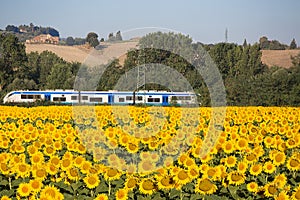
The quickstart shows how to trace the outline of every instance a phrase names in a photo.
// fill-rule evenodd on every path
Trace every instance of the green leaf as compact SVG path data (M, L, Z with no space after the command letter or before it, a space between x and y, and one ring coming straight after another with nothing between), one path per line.
M96 188L95 193L96 195L100 193L103 193L108 192L109 188L105 181L101 181L100 183Z
M200 194L191 194L190 200L197 200L202 198Z
M82 194L88 195L90 192L91 191L86 188L83 189L77 192L81 195L84 195Z
M237 194L238 187L234 186L230 186L232 185L228 186L229 191L233 198L237 200L238 199L239 199L238 195Z
M3 190L0 192L0 196L4 196L5 195L9 197L13 195L15 192L14 190Z
M72 183L71 186L74 192L78 190L78 188L80 188L83 184L80 182L76 182L78 183Z
M21 180L23 179L15 179L17 180L13 180L12 183L11 181L12 187L16 187L20 185L20 183L25 182Z
M1 186L5 186L9 184L9 182L8 181L4 179L5 180L1 180L0 183Z
M171 189L169 197L171 198L169 199L175 199L180 196L180 194L181 192L173 188L174 189Z

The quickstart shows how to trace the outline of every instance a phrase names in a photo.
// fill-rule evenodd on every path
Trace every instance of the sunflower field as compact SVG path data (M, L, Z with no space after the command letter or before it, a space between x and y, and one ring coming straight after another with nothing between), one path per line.
M0 199L41 199L45 200L78 199L119 199L179 199L183 200L210 199L300 199L300 108L288 107L227 107L222 126L211 127L212 115L211 108L155 107L111 106L43 106L29 108L9 106L0 106Z

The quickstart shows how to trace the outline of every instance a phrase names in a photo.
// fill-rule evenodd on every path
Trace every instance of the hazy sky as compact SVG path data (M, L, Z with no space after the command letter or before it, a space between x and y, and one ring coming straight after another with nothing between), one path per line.
M4 29L9 24L16 25L32 23L39 26L51 26L59 31L61 37L86 37L87 33L93 31L97 33L100 38L106 38L110 32L116 33L119 29L125 39L153 30L145 27L156 27L160 29L171 30L180 32L190 36L196 41L207 43L214 43L225 41L225 30L228 29L228 41L241 44L245 37L249 43L257 42L261 36L266 36L271 40L278 40L289 45L293 37L295 38L298 45L300 45L300 0L294 0L204 0L180 0L153 0L149 1L143 0L113 0L109 1L97 0L53 0L49 1L19 0L0 0L0 29Z

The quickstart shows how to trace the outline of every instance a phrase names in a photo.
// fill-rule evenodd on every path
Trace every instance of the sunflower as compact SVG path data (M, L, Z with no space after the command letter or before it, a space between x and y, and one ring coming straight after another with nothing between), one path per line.
M248 166L247 162L241 161L237 164L237 171L241 173L245 173L248 167Z
M3 196L2 196L0 200L10 200L12 199L5 195Z
M278 166L285 163L286 157L286 155L282 152L278 152L274 155L273 162L275 166Z
M43 185L43 184L40 180L36 179L32 179L34 180L30 180L29 184L30 184L31 189L34 193L38 193L41 189Z
M98 175L94 174L92 175L90 175L86 177L83 179L85 183L89 189L92 189L98 186L100 182Z
M141 193L145 194L149 194L149 195L153 194L156 189L156 185L155 184L151 179L147 178L145 179L143 179L139 184L139 189Z
M290 198L287 194L287 192L285 191L281 191L276 197L275 195L275 200L289 200Z
M30 161L31 159L31 164L34 165L40 164L44 162L44 155L40 152L36 152L35 154L31 155Z
M245 156L244 161L248 164L254 163L257 159L257 155L256 154L251 152L252 153L249 153Z
M58 173L58 167L55 165L51 163L47 163L46 168L46 172L50 174L50 175L54 175Z
M28 164L24 163L18 163L15 167L14 169L17 175L16 174L16 178L20 177L25 178L25 177L29 177L30 173L30 166Z
M299 200L300 198L300 185L297 185L299 186L295 188L293 193L292 194L291 199L294 200Z
M112 168L109 168L105 170L104 176L105 180L109 180L108 181L119 179L121 176L123 174L116 169Z
M72 167L73 163L71 159L69 158L63 158L61 161L61 169L65 170L65 171L70 168Z
M210 181L209 179L205 178L201 179L198 179L197 184L195 186L195 192L198 193L205 195L213 194L217 189L217 186Z
M135 153L139 150L139 146L137 142L131 142L127 143L125 147L128 152L133 154L134 153Z
M119 189L116 193L115 195L116 199L117 200L124 200L128 199L128 191L125 189Z
M56 187L52 186L45 186L41 191L40 195L40 199L44 198L45 199L51 199L60 200L64 199L64 197L59 191Z
M225 161L225 166L229 168L233 167L237 164L236 163L237 158L234 156L230 156L226 158Z
M79 174L77 168L71 167L73 168L69 168L66 172L67 175L69 179L74 181L78 181L79 177Z
M296 171L300 170L300 163L298 159L294 157L291 156L288 160L286 165L289 170L292 171Z
M124 189L125 188L129 191L133 190L136 186L138 183L138 179L134 177L128 177L125 182L124 185L125 185Z
M265 185L264 188L264 195L267 197L275 197L278 193L278 191L276 185L273 183L269 183Z
M264 172L269 173L267 174L272 174L276 169L275 165L270 161L266 161L268 162L265 162L263 168Z
M29 183L21 183L18 188L17 190L18 194L22 197L26 197L30 195L31 191L31 188Z
M277 175L276 175L273 182L275 183L278 188L283 189L287 182L287 178L285 174L279 174Z
M233 171L229 173L227 177L227 179L229 182L229 184L233 185L237 185L235 186L243 184L245 181L245 175L240 173L237 171Z
M175 183L182 185L184 185L188 183L189 181L190 183L190 178L188 172L186 170L182 169L181 169L175 174L174 175L174 179Z
M33 177L37 179L43 180L46 179L47 175L47 173L46 169L41 167L38 167L32 171Z
M233 152L234 150L234 143L231 141L226 141L222 146L223 149L225 153L229 154Z
M150 160L144 160L140 161L140 163L138 165L138 171L142 173L147 173L151 172L156 169L155 163L153 162L149 159Z
M255 182L251 182L247 184L247 190L254 193L258 192L258 188L259 188L257 183Z
M60 165L60 161L61 162L59 157L57 156L51 156L49 160L50 163L57 167L61 166Z
M96 198L93 200L108 200L108 196L105 194L98 194Z
M173 176L167 175L163 176L157 178L157 183L158 189L165 190L167 190L173 188L174 184L174 181L172 177Z
M251 166L249 170L251 175L256 176L258 176L262 171L262 165L260 164L255 164Z

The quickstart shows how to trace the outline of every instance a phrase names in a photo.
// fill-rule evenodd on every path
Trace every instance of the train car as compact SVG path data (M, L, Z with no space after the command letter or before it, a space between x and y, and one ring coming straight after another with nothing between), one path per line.
M122 105L135 104L158 105L166 106L173 105L189 105L197 103L197 97L194 93L190 92L179 92L157 91L146 90L144 91L86 91L64 90L46 90L44 91L13 91L9 93L4 97L3 102L6 103L31 103L37 101L47 101L62 104L101 104Z

